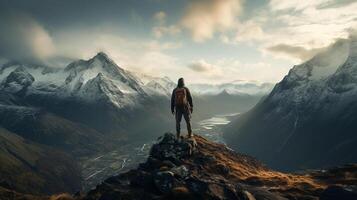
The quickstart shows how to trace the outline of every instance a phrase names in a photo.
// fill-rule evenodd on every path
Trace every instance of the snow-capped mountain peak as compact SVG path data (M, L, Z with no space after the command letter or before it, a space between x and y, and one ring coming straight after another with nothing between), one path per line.
M14 93L19 92L19 91L28 87L35 81L35 79L23 66L19 66L13 71L9 74L3 82L1 87L6 91Z
M96 54L97 55L93 57L93 59L97 59L107 62L113 62L106 53L102 52L99 52Z
M326 50L316 55L311 59L299 65L294 66L290 71L287 77L287 81L291 82L306 81L317 81L323 79L325 79L335 73L339 68L341 66L345 63L348 58L350 54L350 47L351 41L347 39L341 39L327 48Z
M92 58L88 60L82 60L76 61L68 65L65 70L69 73L68 77L66 79L66 83L71 90L75 90L84 85L90 80L94 78L99 74L101 74L112 81L112 82L118 86L122 92L127 93L136 93L143 94L145 93L142 87L142 83L129 72L121 68L102 51Z
M85 97L87 102L93 102L99 99L105 98L115 105L120 108L132 103L137 99L145 98L147 96L144 84L130 72L125 70L119 66L103 52L100 52L93 57L87 60L80 60L72 62L64 68L53 69L45 66L40 66L24 65L20 63L7 63L0 66L0 79L2 82L1 87L17 92L26 87L26 95L36 94L41 95L55 95L61 98L77 98L83 100Z
M313 167L331 164L331 158L336 158L336 162L350 162L355 158L356 135L357 125L357 41L351 38L338 41L334 44L308 61L291 69L281 82L274 87L273 91L250 111L235 122L234 131L235 135L230 135L228 141L232 144L248 153L264 159L269 164L288 169L295 169L303 167ZM264 141L255 140L258 137L266 137ZM259 129L255 127L264 127Z

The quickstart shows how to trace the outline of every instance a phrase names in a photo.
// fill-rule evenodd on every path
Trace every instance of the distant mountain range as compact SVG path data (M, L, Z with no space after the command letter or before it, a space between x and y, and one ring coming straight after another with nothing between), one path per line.
M357 161L357 57L357 38L351 38L337 41L326 50L307 61L292 68L282 81L275 85L271 93L246 114L240 116L236 121L232 122L226 132L225 136L230 146L237 150L257 157L276 169L291 170L328 166Z
M100 52L91 59L74 61L63 68L56 68L45 66L8 61L4 61L0 66L0 127L14 137L6 137L15 140L10 142L18 144L27 144L27 141L41 152L47 151L54 155L60 155L69 162L63 162L62 169L70 169L77 165L76 158L83 158L114 149L118 145L141 141L147 141L156 138L158 133L173 129L173 122L169 107L169 101L172 90L176 87L176 83L166 77L153 77L146 75L135 74L120 67L104 53ZM234 92L229 94L222 86L220 93L207 95L195 93L195 102L197 106L195 110L195 119L202 119L221 112L230 112L245 111L256 103L261 96L253 96ZM0 168L0 183L2 178L17 188L26 188L27 192L36 193L48 193L53 191L51 185L47 191L40 187L25 186L14 180L6 178L11 176L11 171ZM0 162L7 157L17 159L21 164L21 171L37 174L31 168L27 168L27 161L21 158L24 151L18 151L18 155L14 158L11 151L3 151L4 156L0 158ZM76 180L75 185L67 184L63 181L57 181L64 186L55 187L64 191L71 191L75 188L79 188L81 183ZM29 151L29 156L36 161L43 155L36 152ZM236 101L243 101L240 105L233 109L226 109L232 104L236 104ZM40 173L39 178L46 179L44 175ZM10 161L8 168L15 167ZM44 182L48 184L55 184L55 182Z
M255 95L260 96L268 94L272 89L274 85L273 83L260 83L252 81L244 81L236 80L238 81L233 81L228 83L216 84L190 84L189 86L192 90L195 93L199 95L213 95L218 94L222 92L224 92L228 93L232 95Z

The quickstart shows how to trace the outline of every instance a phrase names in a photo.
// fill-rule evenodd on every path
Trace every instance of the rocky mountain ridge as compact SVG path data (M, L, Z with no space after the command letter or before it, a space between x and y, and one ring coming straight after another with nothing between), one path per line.
M351 165L330 169L296 174L282 173L268 168L254 158L235 152L223 145L211 142L199 136L192 138L187 138L177 141L173 134L167 133L151 148L150 155L145 163L140 164L138 168L116 176L111 177L86 194L78 194L74 196L60 195L61 199L95 200L100 199L212 199L262 200L311 199L331 200L336 199L355 199L357 195L357 165ZM53 195L52 200L57 198ZM24 199L34 199L29 197Z

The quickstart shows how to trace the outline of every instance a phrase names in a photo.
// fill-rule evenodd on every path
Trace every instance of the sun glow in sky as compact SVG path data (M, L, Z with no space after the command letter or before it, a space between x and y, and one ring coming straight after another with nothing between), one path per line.
M46 0L30 0L26 1L14 0L0 0L0 57L3 58L51 64L66 63L57 61L91 57L99 51L104 51L123 68L142 73L158 76L168 76L174 80L184 76L189 82L202 83L219 83L239 80L265 82L278 82L294 64L298 64L310 58L339 38L347 38L350 31L357 27L357 0L312 0L308 1L290 0L150 0L111 0L103 1L81 0Z

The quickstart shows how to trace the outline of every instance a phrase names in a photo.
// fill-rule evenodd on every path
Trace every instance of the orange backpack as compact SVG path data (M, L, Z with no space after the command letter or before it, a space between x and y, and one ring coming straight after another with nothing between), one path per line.
M176 106L180 106L187 105L186 89L184 88L177 88L175 91L175 104Z

